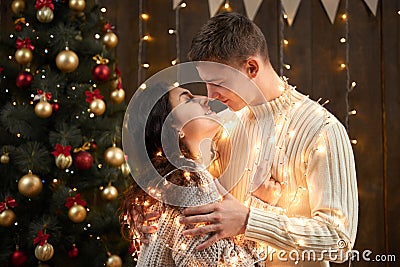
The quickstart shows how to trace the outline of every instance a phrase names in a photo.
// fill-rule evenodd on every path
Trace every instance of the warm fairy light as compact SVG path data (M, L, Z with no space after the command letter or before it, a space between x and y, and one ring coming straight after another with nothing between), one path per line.
M76 193L77 189L78 188L73 188L73 192L74 190Z
M287 14L283 14L283 18L286 19L288 18Z
M357 113L358 112L354 109L348 112L350 113L347 114L352 115L356 115Z
M149 15L145 13L141 14L141 19L146 20L150 19L149 18Z
M357 83L353 81L351 84L351 89L354 89L356 87Z
M33 105L35 103L32 101L30 101L30 104Z
M225 3L224 6L225 9L229 9L230 7L229 3Z
M292 67L288 64L285 64L284 67L288 70L292 69L290 68Z
M186 250L187 248L187 244L183 243L182 243L180 247L181 250Z
M290 42L286 39L284 39L283 42L284 45L288 45L289 43Z
M190 172L186 171L184 173L184 177L189 181L191 179L191 175Z
M340 40L341 43L345 43L346 42L346 38L342 37Z
M228 137L229 136L228 131L224 129L221 136L221 139L224 139Z
M177 64L177 60L175 59L171 61L171 65L173 65L173 66Z
M151 195L155 195L156 191L154 188L149 191L149 192Z
M98 168L101 169L102 168L102 164L98 164Z
M351 143L355 145L356 144L359 142L355 139L353 139L352 138Z
M146 35L141 38L145 41L151 40L149 39L152 38L148 35Z
M147 69L148 68L151 66L147 63L143 63L142 66L142 67Z
M147 200L146 200L143 205L146 207L150 205L150 202Z
M162 151L158 151L156 154L157 157L161 157L162 155Z
M289 132L289 137L291 137L291 138L295 136L295 130L294 132L293 130Z
M15 106L18 104L15 102L15 101L11 104Z
M58 183L58 179L54 178L56 179L53 179L53 183Z
M141 84L139 88L142 90L145 90L147 87L145 83L144 83L142 84Z
M104 13L108 10L104 7L103 7L99 10L103 13Z
M179 85L179 82L176 82L172 85L175 87L179 87L180 83Z
M15 135L19 138L22 136L20 135L22 134L18 133Z
M317 148L317 151L321 153L325 152L325 147L321 145L320 144Z
M11 54L8 58L9 58L10 61L12 58Z
M298 244L301 246L304 246L305 245L305 241L301 239L302 240L298 240Z
M348 19L347 18L347 14L342 14L341 18L344 20Z
M94 36L95 39L100 39L101 35L100 37L100 34L96 33Z
M184 8L188 5L184 2L180 4L181 9L182 8Z
M103 190L104 188L104 186L100 186L99 189L99 190Z
M341 69L345 69L346 68L346 64L345 63L341 63L340 66Z
M171 36L173 34L176 33L176 30L172 29L169 29L168 32Z

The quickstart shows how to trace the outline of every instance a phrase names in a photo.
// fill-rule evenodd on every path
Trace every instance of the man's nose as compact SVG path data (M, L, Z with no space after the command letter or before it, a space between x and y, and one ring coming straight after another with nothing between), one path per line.
M219 99L220 95L218 92L217 86L213 84L209 83L206 84L208 97L210 99Z

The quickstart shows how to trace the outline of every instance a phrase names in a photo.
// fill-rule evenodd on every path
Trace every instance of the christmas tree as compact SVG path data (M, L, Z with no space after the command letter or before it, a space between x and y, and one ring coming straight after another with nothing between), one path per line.
M134 266L128 251L129 243L121 235L118 209L119 195L129 184L129 172L121 146L121 129L125 108L125 93L122 87L122 76L117 66L115 51L118 40L113 27L105 18L104 9L96 5L91 7L83 0L14 0L11 4L15 28L10 32L1 31L0 48L0 152L1 157L0 172L0 266L123 266L122 262L128 266Z

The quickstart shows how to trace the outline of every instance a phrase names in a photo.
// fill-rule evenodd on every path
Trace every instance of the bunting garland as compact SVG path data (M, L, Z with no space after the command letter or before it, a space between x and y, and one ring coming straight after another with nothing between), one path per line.
M284 9L287 16L287 21L290 27L292 25L297 13L299 7L301 3L301 0L281 0L281 3ZM321 0L322 5L324 9L327 14L329 19L332 24L334 23L340 1L341 0ZM255 17L263 1L264 0L242 0L245 7L246 13L249 19L253 20ZM218 11L224 1L225 0L208 0L209 12L210 17L213 17ZM376 16L378 4L379 0L363 0L375 17ZM183 1L181 0L173 0L172 6L174 10Z

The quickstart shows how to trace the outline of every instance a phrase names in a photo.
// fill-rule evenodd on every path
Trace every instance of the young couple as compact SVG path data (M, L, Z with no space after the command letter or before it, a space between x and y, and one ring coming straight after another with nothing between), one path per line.
M352 150L346 131L340 122L324 108L297 91L278 76L270 63L265 39L259 28L244 16L234 13L224 13L211 18L194 38L189 55L189 60L221 63L228 67L221 69L221 64L196 64L197 71L207 86L209 98L219 100L228 106L230 110L216 114L211 112L206 97L194 96L184 88L158 84L144 90L142 105L146 105L146 96L163 92L163 96L153 105L150 114L143 119L140 112L144 108L139 105L129 115L128 124L136 123L142 127L147 155L151 160L151 166L145 164L132 166L140 174L125 195L123 209L132 228L142 234L143 243L137 266L294 266L300 262L305 266L329 266L329 261L342 262L348 259L346 254L354 244L357 229L358 205L355 166ZM237 119L231 125L229 138L224 137L220 121L226 126L235 115ZM172 142L162 142L165 133ZM159 178L152 179L156 174L147 171L154 168ZM133 130L128 135L136 136Z

